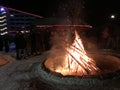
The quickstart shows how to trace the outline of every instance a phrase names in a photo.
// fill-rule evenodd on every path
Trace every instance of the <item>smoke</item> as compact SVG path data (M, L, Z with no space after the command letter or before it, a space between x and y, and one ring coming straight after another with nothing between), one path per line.
M74 34L72 30L69 30L72 28L68 27L64 28L59 28L59 27L55 30L57 31L52 32L51 40L52 48L51 48L49 57L52 58L57 59L55 58L59 59L57 58L62 59L63 59L66 54L66 47L69 47L72 43L74 39Z
M46 59L45 66L48 68L52 71L60 70L58 71L60 71L69 66L68 64L69 60L70 59L65 59L66 57L65 55L71 54L71 52L67 52L69 51L65 49L69 48L67 49L71 48L70 46L72 45L75 39L75 30L78 28L74 26L63 26L59 27L59 26L54 30L53 30L51 38L51 44L52 46L50 51L49 52L49 56L47 61ZM63 13L61 12L59 13L63 15L59 15L66 18L67 19L62 20L62 18L59 22L60 25L76 25L83 24L81 11L81 7L79 9L79 6L81 6L81 5L81 1L79 5L78 3L79 0L72 0L72 1L70 0L70 2L67 2L67 3L63 5L62 10L63 8ZM76 46L71 46L74 47Z
M85 12L84 14L85 9L83 8L84 6L84 1L82 0L60 0L60 1L57 11L56 15L57 17L61 17L69 19L72 23L73 24L82 24L86 22L84 20L85 16Z

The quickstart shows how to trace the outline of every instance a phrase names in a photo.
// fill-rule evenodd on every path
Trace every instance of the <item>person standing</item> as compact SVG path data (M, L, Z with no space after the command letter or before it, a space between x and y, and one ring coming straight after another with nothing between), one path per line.
M32 55L36 55L36 35L35 31L31 31L30 33L31 45L31 53Z
M4 41L5 51L6 53L9 52L9 35L7 33L4 37Z
M0 51L3 51L3 38L0 34Z
M18 60L24 58L25 58L26 54L26 49L25 51L26 47L26 41L24 35L24 34L19 31L16 35L15 37L16 51L16 57Z

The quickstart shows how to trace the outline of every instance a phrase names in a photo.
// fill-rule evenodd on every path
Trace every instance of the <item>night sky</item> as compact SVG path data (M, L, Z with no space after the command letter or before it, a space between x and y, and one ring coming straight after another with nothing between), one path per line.
M101 25L102 23L106 23L109 18L111 14L115 14L118 20L120 16L120 6L119 4L120 0L84 0L85 2L84 7L86 8L84 8L86 16L86 22L87 22L94 25ZM53 15L53 13L55 13L60 4L62 0L15 0L17 1L13 0L0 0L0 5L7 6L7 7L16 8L16 9L32 13L40 15L46 17L52 17Z

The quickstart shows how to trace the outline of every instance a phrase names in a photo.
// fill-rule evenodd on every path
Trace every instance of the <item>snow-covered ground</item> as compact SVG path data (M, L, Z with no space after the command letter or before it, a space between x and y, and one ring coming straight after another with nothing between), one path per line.
M26 60L25 59L23 60L14 60L11 62L1 67L0 68L0 90L29 90L28 88L29 86L30 85L22 81L26 81L26 82L30 80L29 74L30 68L31 67L33 63L41 61L39 60L40 56L35 56L33 57L32 57Z
M66 79L68 80L63 81L63 84L61 84L62 80L62 79L60 76L59 78L61 81L58 80L58 77L55 76L45 71L41 67L39 68L41 61L45 59L47 55L45 54L42 55L30 57L26 60L27 59L21 60L14 60L8 64L1 67L0 68L0 90L90 90L88 89L95 90L120 90L120 80L117 80L116 85L114 85L114 82L116 81L111 82L108 80L109 82L107 83L111 83L111 84L107 86L105 85L101 86L103 85L98 86L80 85L76 87L77 86L71 83L74 83L74 81L68 81L72 78ZM83 82L78 80L77 79L76 77L76 82ZM68 82L70 85L66 86ZM33 72L35 69L35 73ZM36 74L40 73L39 74L39 75ZM54 82L55 80L56 84ZM63 85L65 84L66 82L66 85ZM38 76L37 78L35 77ZM35 68L36 66L36 70ZM87 81L86 83L88 83Z

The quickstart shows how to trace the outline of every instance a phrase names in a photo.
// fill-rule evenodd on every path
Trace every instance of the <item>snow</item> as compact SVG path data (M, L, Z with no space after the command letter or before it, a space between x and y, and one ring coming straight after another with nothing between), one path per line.
M60 86L65 87L71 87L71 88L75 86L77 86L74 88L87 87L98 87L109 86L113 86L113 87L115 86L119 86L120 84L118 84L118 81L120 81L120 76L115 74L111 75L112 76L107 75L103 76L94 76L90 77L92 76L82 77L74 77L70 76L72 77L67 77L66 75L66 77L55 75L57 74L53 74L53 73L46 70L45 69L43 66L43 64L46 59L47 58L41 58L41 62L38 63L40 64L34 65L34 70L32 72L36 78L37 77L40 81L46 82L54 87L55 86L62 87ZM120 72L116 73L119 74Z
M111 79L90 78L86 78L70 77L64 77L58 76L52 73L45 70L46 69L40 66L44 65L42 64L46 59L48 55L46 53L42 55L29 57L27 60L11 60L13 61L5 65L0 68L0 90L90 90L88 89L95 90L120 90L120 82L119 84L120 79L119 77L115 77ZM120 76L119 73L118 76Z

